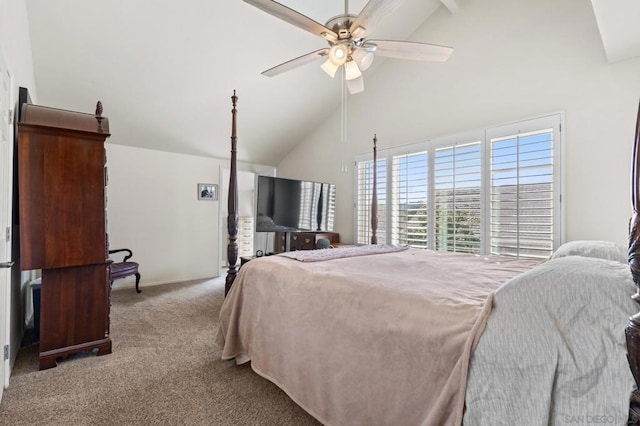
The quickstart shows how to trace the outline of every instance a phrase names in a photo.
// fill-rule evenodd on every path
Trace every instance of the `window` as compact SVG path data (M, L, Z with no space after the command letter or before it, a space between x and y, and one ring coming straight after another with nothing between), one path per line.
M553 128L534 132L512 135L491 139L491 208L490 215L491 227L490 242L492 254L497 254L533 257L545 257L551 254L553 247L554 210L553 201Z
M464 144L435 149L434 191L435 239L435 248L439 250L475 253L480 253L480 232L481 212L480 208L481 194L481 146L480 142Z
M549 116L396 148L379 151L377 188L379 225L378 238L379 243L400 244L415 247L458 252L528 257L547 257L560 242L560 132L561 114ZM356 241L362 244L370 243L370 211L373 170L371 154L357 157Z
M373 159L366 161L362 161L357 163L357 182L358 182L355 211L356 217L356 231L358 244L369 244L371 240L371 197L373 186ZM386 159L377 159L377 191L378 207L377 211L379 221L376 235L379 243L386 243L386 196L387 166Z
M391 187L392 185L392 201L391 205L392 223L391 229L392 239L397 244L408 245L414 247L427 248L428 240L428 189L426 183L426 175L428 168L428 152L419 152L413 154L393 156Z

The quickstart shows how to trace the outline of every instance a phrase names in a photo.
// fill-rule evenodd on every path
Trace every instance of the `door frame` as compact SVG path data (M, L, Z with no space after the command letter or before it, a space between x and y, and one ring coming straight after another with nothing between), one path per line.
M2 185L0 189L0 243L3 247L0 251L0 263L6 266L11 264L12 257L11 252L12 196L13 136L12 103L13 105L12 75L8 69L2 50L0 48L0 120L1 132L7 132L4 136L0 138L0 181ZM0 272L0 329L0 358L2 362L0 369L0 400L4 388L8 387L11 369L10 357L11 327L11 267L1 267Z

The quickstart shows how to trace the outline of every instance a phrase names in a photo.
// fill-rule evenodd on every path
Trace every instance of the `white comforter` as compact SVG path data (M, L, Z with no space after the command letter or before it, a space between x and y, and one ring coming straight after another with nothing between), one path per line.
M494 308L485 330L472 356L467 389L464 425L551 425L594 424L623 425L627 423L628 403L634 382L627 363L624 329L629 317L639 309L629 297L636 291L627 265L619 262L588 257L571 256L551 260L515 278L497 290L494 296Z

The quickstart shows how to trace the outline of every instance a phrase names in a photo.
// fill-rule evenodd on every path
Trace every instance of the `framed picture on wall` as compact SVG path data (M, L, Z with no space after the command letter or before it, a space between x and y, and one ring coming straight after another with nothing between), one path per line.
M198 183L198 200L209 200L214 201L218 199L218 184L214 184Z

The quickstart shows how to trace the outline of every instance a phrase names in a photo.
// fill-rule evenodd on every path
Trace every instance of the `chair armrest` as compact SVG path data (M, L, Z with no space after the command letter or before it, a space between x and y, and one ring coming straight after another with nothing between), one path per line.
M117 253L120 252L127 252L128 254L124 256L123 262L125 262L130 258L133 256L132 251L129 249L123 248L125 249L119 249L109 250L108 253L111 254Z

